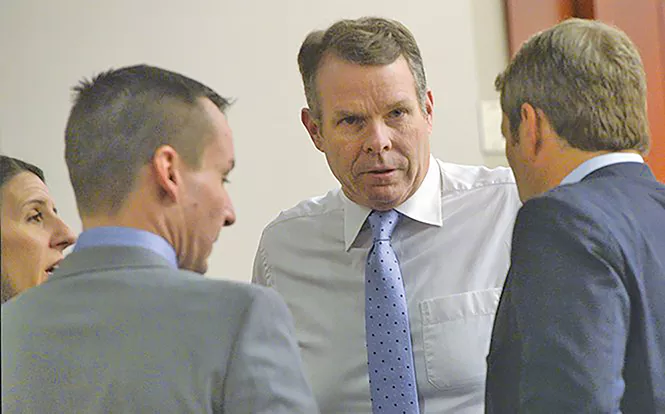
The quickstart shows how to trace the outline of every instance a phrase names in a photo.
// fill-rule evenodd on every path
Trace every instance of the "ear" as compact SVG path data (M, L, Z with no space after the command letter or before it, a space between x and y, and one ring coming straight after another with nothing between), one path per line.
M162 195L172 201L176 201L179 196L179 188L181 184L181 174L180 169L182 165L179 155L175 149L168 145L163 145L156 150L153 156L151 164L156 183Z
M433 109L434 103L433 92L429 89L426 94L425 108L427 121L429 125L430 133L432 128L433 122Z
M323 138L321 135L319 121L316 120L312 114L310 108L303 108L301 111L301 121L304 126L308 132L315 146L319 151L324 152L323 147Z
M520 109L521 122L519 129L519 139L526 156L533 161L539 154L543 144L542 135L540 129L541 126L537 111L530 103L523 103Z

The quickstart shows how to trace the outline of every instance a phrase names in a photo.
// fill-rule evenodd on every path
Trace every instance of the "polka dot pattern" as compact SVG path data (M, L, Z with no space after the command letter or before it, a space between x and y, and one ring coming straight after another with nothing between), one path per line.
M391 235L399 219L399 213L394 210L383 212L374 211L367 217L373 233L373 245L368 255L366 270L366 307L365 316L369 379L373 413L400 413L417 414L419 411L410 333L404 286L398 260L390 242Z

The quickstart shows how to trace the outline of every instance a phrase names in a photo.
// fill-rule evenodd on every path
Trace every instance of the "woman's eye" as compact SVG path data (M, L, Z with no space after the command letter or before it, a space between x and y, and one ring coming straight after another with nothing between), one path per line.
M29 215L28 221L41 222L43 219L43 214L40 212L38 212L34 214L30 216Z

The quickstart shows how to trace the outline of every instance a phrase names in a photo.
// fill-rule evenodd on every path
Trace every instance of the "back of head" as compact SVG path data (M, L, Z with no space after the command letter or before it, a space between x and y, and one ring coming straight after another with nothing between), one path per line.
M41 181L45 182L45 178L42 170L34 165L28 163L21 160L3 155L0 155L0 190L10 181L13 177L23 172L29 172L35 174ZM0 192L0 204L2 200L2 192Z
M501 95L501 107L509 118L512 136L516 136L520 121L521 104L527 103L545 113L556 133L572 147L585 151L610 151L635 150L646 154L650 143L646 103L646 77L639 53L626 34L618 29L597 21L577 19L569 19L547 30L537 34L524 43L505 71L497 77L495 84Z
M324 57L329 54L349 62L361 65L387 65L396 61L399 57L404 56L415 79L417 92L421 107L424 113L427 87L422 58L417 44L411 32L402 24L394 20L372 17L364 17L354 20L342 20L335 23L324 31L314 31L308 35L301 46L298 56L298 62L303 82L308 105L315 117L320 118L319 98L316 86L316 79L317 71Z
M210 88L194 80L174 72L146 65L138 65L105 72L82 82L74 88L75 94L74 104L67 123L65 137L65 156L80 215L84 216L116 213L132 189L140 168L150 162L156 149L163 145L171 145L189 166L197 167L206 144L205 122L200 121L206 116L199 99L208 98L223 112L230 103Z

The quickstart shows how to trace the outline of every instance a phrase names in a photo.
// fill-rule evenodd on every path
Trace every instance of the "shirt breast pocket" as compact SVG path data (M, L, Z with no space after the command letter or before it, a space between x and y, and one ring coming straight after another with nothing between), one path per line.
M500 288L469 292L426 300L419 303L423 326L423 345L427 378L434 387L443 390L484 383L486 372L486 358L489 348L492 327L501 292Z

